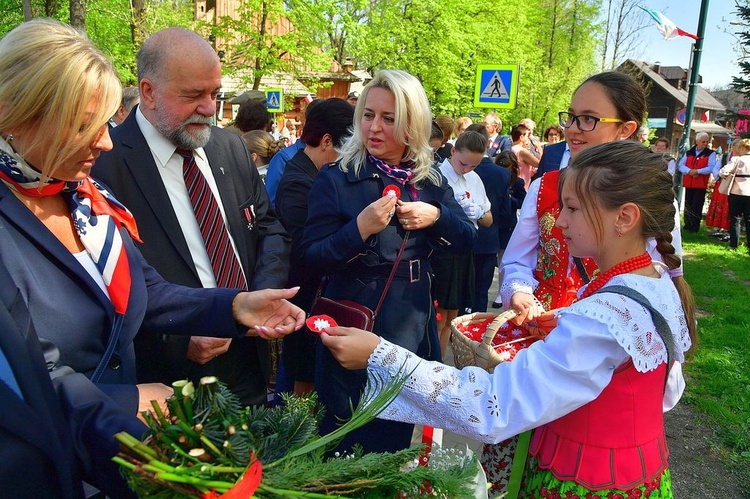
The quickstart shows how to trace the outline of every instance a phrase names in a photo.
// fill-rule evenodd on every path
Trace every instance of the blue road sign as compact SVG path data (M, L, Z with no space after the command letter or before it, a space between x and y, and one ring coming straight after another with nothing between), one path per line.
M480 108L502 108L511 109L516 107L518 89L519 65L478 65L477 70L475 84L474 106Z
M283 112L283 90L279 88L275 88L271 89L265 89L266 102L267 108L269 112L274 113L279 113Z

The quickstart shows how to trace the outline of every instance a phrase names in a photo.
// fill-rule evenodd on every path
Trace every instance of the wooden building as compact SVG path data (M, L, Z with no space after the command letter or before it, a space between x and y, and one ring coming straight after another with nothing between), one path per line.
M666 137L670 142L670 150L676 152L679 148L684 126L685 110L688 98L688 89L689 81L687 71L679 66L665 66L628 59L618 67L618 70L626 72L641 80L646 87L649 127L656 130L656 137ZM696 133L705 131L711 136L713 149L721 146L725 152L734 132L714 122L718 116L724 113L725 107L706 90L699 85L696 95L692 122L690 126L690 141L692 145Z
M282 88L284 97L284 111L276 116L277 128L281 129L286 119L290 119L299 124L304 122L304 113L307 103L314 98L329 98L333 97L345 99L352 90L359 90L371 79L366 72L354 71L352 64L346 61L343 67L331 57L329 71L308 71L297 77L287 73L278 73L262 76L258 90ZM232 104L232 98L250 89L243 81L248 81L251 74L232 77L222 77L222 100L218 105L217 114L219 121L231 120L236 114L239 104ZM225 16L237 18L241 0L196 0L194 8L195 19L211 23ZM287 17L281 17L275 26L270 27L270 35L284 35L295 28ZM217 52L223 48L231 54L232 41L210 38Z

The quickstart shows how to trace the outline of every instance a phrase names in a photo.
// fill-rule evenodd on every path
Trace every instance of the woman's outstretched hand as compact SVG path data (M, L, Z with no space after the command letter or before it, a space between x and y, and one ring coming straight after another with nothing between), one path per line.
M367 363L370 356L380 342L380 338L373 333L355 328L337 326L325 330L320 336L323 343L342 366L350 370L363 369L367 367Z
M233 302L233 311L235 320L239 323L251 328L247 335L251 336L256 335L266 339L280 338L301 328L304 324L305 314L303 310L287 301L297 293L299 287L287 289L268 289L256 291L238 293Z

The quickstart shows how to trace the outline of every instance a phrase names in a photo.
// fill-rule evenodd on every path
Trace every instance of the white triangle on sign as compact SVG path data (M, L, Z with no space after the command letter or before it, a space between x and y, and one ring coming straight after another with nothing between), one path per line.
M279 107L278 106L278 101L277 97L275 93L271 93L269 96L269 103L270 107L275 108Z
M502 81L497 70L494 74L491 78L481 93L480 98L494 98L505 99L509 98L509 94Z

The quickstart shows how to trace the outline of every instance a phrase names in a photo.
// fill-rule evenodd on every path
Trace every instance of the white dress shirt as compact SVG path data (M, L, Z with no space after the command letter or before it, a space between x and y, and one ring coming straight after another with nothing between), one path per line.
M445 177L454 192L454 198L458 202L467 197L466 192L470 193L469 200L482 208L482 214L491 210L491 203L487 197L484 185L480 177L473 170L467 173L462 175L456 172L448 159L445 159L440 166L440 171ZM478 224L476 220L471 220L475 228L478 229Z
M166 190L189 249L190 253L203 287L207 288L216 287L216 280L195 215L183 177L183 157L176 153L176 146L160 134L146 118L138 107L136 113L136 121L147 142ZM227 219L217 186L205 152L202 147L194 150L194 158L199 169L204 176L218 204L224 224L227 226ZM236 257L239 261L236 245L229 230L227 231Z

